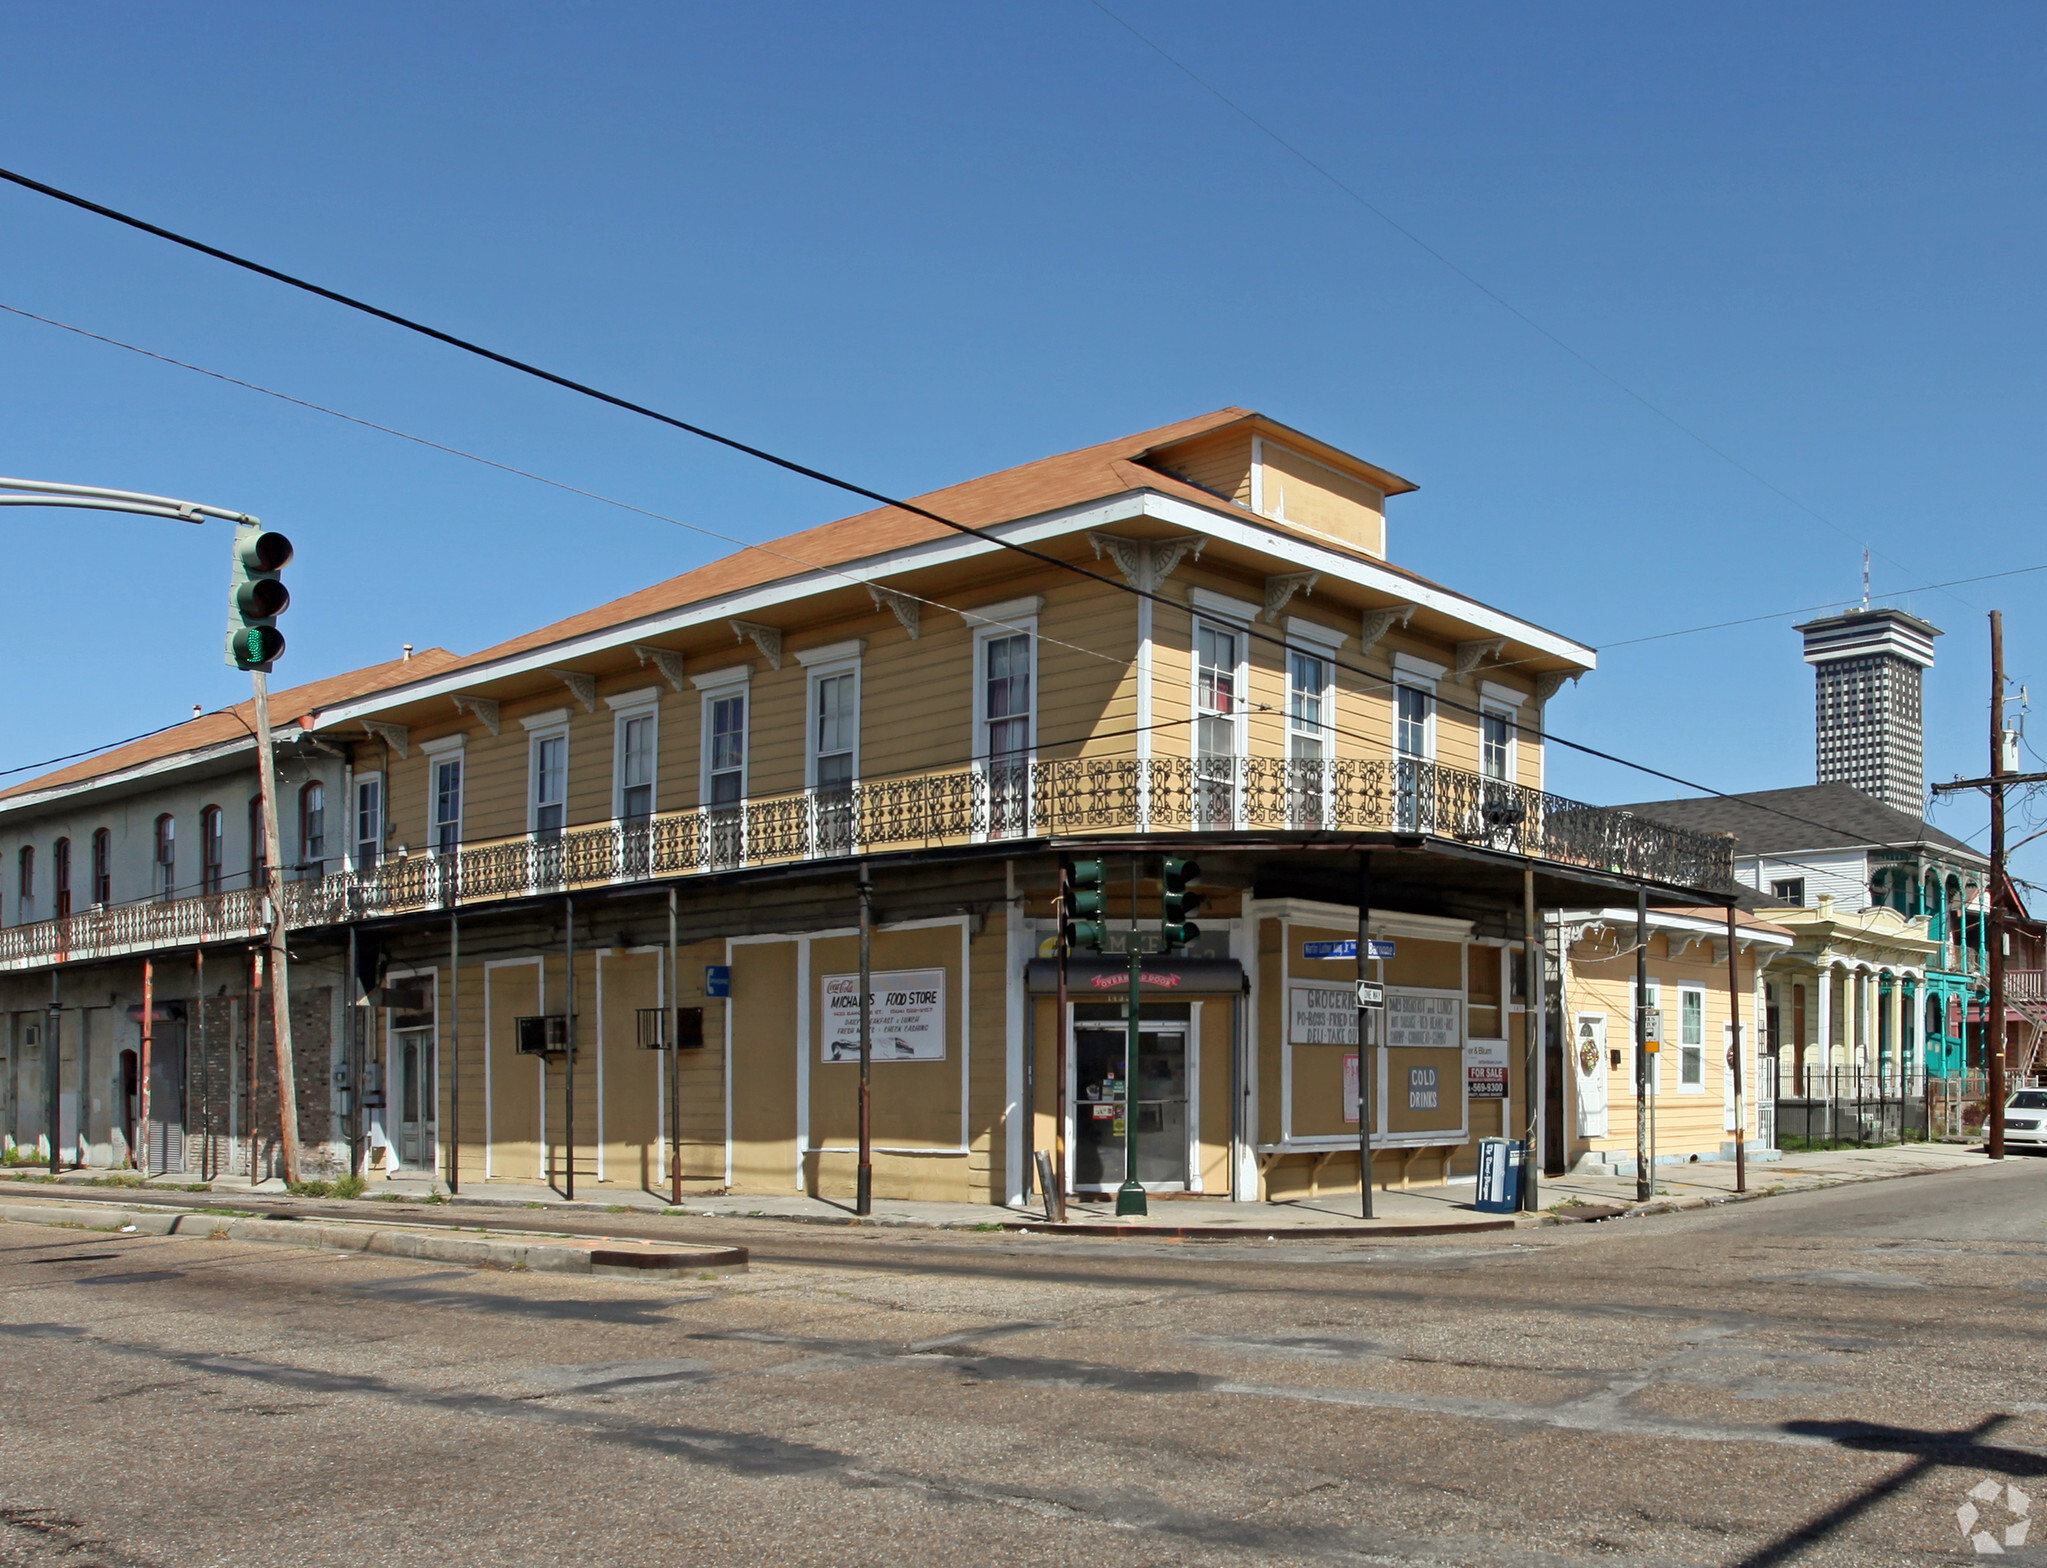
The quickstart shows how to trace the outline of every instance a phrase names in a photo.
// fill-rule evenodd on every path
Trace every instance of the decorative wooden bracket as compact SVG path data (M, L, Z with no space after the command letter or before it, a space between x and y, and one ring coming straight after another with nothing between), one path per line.
M500 734L500 704L498 700L461 695L454 695L451 699L458 712L471 711L494 737Z
M382 740L387 747L396 751L401 758L409 758L409 730L407 726L365 719L360 721L365 729L372 737Z
M920 635L920 616L922 601L911 595L871 583L866 585L877 609L885 607L893 613L905 629L910 639L917 640Z
M1312 590L1319 578L1319 572L1300 573L1269 576L1265 579L1264 619L1274 624L1278 623L1280 613L1296 592L1312 597Z
M1145 592L1155 591L1189 555L1198 560L1208 541L1205 536L1191 535L1154 540L1140 540L1089 530L1085 536L1093 547L1098 559L1107 554L1133 587Z
M1506 638L1464 640L1456 644L1454 663L1454 680L1463 681L1474 671L1480 662L1489 657L1497 659L1504 649Z
M633 650L642 666L652 663L675 690L679 692L684 691L685 667L684 655L678 651L646 645L634 645Z
M1581 679L1583 672L1566 670L1540 673L1535 678L1535 697L1538 703L1545 704L1559 692L1566 681L1574 683Z
M1361 623L1361 652L1368 652L1397 624L1405 628L1420 606L1410 603L1401 603L1365 611Z
M596 709L597 697L596 678L592 675L582 672L551 667L547 672L559 679L586 710L593 713Z
M729 622L735 632L737 640L743 642L751 638L772 667L777 670L782 669L783 649L783 634L781 629L760 623L735 619Z

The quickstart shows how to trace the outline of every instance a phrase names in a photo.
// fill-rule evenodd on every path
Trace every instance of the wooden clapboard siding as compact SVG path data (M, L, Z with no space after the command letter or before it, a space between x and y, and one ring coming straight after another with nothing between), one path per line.
M657 1187L664 1174L665 1162L660 1134L663 1118L663 1053L642 1048L638 1040L638 1010L660 1007L664 991L661 969L666 955L658 950L602 951L593 956L601 978L598 993L603 1061L602 1086L604 1178L607 1184L643 1188Z
M490 1055L490 1170L493 1178L532 1182L540 1179L539 1059L517 1053L515 1019L542 1011L542 966L538 959L530 963L499 964L488 967L484 976L488 990L489 1026L487 1045Z
M972 750L973 642L971 629L956 616L924 606L920 618L920 637L912 641L892 616L868 630L868 645L860 667L860 774L877 780L925 771L938 772L966 767Z
M738 943L731 948L732 993L745 1027L733 1039L731 1160L734 1184L741 1191L786 1193L795 1189L797 1176L795 1135L798 972L798 943L791 941Z
M728 1000L703 995L705 966L725 963L725 944L714 939L678 947L679 1005L703 1007L704 1047L678 1053L680 1060L677 1093L685 1179L723 1184L725 1177L725 1046Z
M972 1005L969 1028L971 1072L969 1081L967 1195L977 1201L1001 1204L1007 1197L1008 1028L1005 909L991 916L978 936L969 937L968 956ZM951 934L957 947L960 934L956 928Z
M1231 430L1179 444L1157 457L1161 470L1179 476L1207 491L1249 507L1251 493L1252 433L1247 430Z
M1268 516L1330 536L1379 557L1385 555L1384 494L1377 489L1267 438L1262 444L1263 469L1260 485L1260 509Z
M1045 601L1039 620L1040 639L1036 647L1038 756L1050 760L1132 754L1134 737L1127 733L1136 719L1136 599L1102 585L1069 578L1040 586Z

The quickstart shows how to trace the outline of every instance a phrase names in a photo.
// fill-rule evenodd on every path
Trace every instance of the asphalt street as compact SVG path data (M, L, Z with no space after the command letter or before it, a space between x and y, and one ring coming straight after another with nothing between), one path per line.
M2002 1543L2031 1503L2047 1537L2047 1162L2037 1159L1661 1217L1407 1242L1137 1242L693 1221L692 1237L754 1248L750 1274L682 1284L471 1271L309 1249L0 1225L0 1564L74 1568L230 1564L918 1564L1920 1564L1976 1560L1957 1511ZM2003 1560L2047 1562L2047 1549L2013 1538Z

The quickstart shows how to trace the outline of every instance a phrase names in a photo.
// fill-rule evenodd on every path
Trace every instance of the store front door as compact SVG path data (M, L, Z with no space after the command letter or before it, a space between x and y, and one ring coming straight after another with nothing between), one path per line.
M1077 1023L1073 1035L1074 1104L1073 1184L1076 1191L1114 1191L1125 1180L1127 1089L1124 1079L1127 1044L1126 1025ZM1141 1027L1137 1068L1138 1179L1146 1188L1185 1189L1190 1185L1188 1025L1183 1022L1145 1023Z

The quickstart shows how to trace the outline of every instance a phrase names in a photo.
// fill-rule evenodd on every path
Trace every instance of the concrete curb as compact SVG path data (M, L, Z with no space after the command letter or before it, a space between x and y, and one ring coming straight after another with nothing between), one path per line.
M28 1205L0 1202L0 1221L122 1233L288 1245L458 1264L476 1268L574 1274L603 1274L657 1281L746 1272L749 1258L744 1247L690 1251L623 1245L603 1239L575 1242L547 1242L418 1233L365 1222L314 1222L110 1208L74 1204Z

